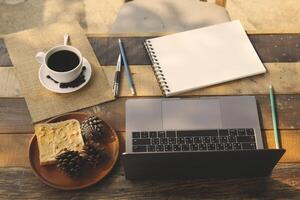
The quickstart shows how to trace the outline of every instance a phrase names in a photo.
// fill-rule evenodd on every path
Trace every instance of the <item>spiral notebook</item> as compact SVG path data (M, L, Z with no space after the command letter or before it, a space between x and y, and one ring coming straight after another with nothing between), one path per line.
M237 20L233 21L183 32L146 40L145 45L152 63L152 67L163 92L166 96L170 96L200 88L259 74L267 72L265 68L258 56L240 22Z

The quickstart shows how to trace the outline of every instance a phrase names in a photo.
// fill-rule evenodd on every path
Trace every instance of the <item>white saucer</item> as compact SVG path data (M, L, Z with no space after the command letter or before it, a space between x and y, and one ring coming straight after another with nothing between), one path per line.
M45 66L42 65L39 70L39 79L42 85L47 89L53 92L58 93L70 93L76 91L80 89L87 84L91 77L92 71L92 69L90 63L86 60L88 59L83 58L83 66L87 67L86 68L83 72L85 78L85 82L80 85L77 87L72 88L72 87L65 88L61 88L59 87L59 83L56 83L52 80L48 78L47 77L48 74L46 73Z

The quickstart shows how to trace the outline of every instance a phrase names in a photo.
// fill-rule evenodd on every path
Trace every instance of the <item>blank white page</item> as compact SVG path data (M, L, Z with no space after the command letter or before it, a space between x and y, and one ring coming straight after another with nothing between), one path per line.
M242 26L238 20L229 22L179 33L147 40L151 43L160 67L163 73L170 91L165 94L169 96L188 91L224 82L242 78L266 72L266 71Z

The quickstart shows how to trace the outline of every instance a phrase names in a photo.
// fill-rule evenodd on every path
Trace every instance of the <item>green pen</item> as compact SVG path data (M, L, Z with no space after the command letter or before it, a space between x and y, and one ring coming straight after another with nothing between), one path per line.
M274 132L274 136L276 148L277 149L281 148L279 146L279 140L278 129L277 122L276 109L274 97L273 92L273 88L271 84L269 87L269 94L271 106L272 119Z

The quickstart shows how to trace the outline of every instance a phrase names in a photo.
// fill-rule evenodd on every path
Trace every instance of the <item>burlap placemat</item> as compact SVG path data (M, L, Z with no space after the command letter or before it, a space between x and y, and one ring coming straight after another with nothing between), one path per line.
M40 27L8 35L5 38L5 42L11 59L16 71L16 75L19 82L22 94L25 98L33 122L37 122L57 115L92 106L98 104L109 101L114 99L111 88L108 82L105 74L97 59L83 30L75 21L74 23L57 23L43 27ZM63 37L65 33L69 34L71 45L79 49L84 57L89 61L92 67L92 76L88 84L79 90L75 92L67 94L59 94L51 92L44 88L40 82L38 76L40 65L35 58L36 53L43 50L44 52L57 45L63 44Z

